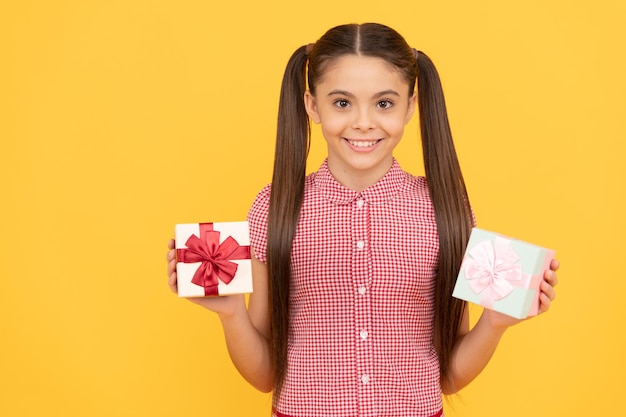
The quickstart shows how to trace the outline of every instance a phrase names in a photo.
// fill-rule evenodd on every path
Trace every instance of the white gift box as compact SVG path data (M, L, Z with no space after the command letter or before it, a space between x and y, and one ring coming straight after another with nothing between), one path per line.
M175 246L177 250L177 268L178 296L183 297L200 297L248 293L252 292L252 278L250 254L249 227L246 221L240 222L226 222L179 224L175 225Z

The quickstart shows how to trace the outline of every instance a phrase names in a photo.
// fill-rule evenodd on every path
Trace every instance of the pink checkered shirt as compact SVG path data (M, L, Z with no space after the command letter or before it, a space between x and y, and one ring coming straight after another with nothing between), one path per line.
M335 181L325 161L317 173L307 176L303 204L293 245L292 263L291 324L288 349L288 371L280 398L273 398L276 412L293 417L422 417L436 415L442 408L438 361L432 342L435 271L438 253L438 235L432 206L425 179L407 174L394 159L393 166L382 179L361 193L348 189ZM248 215L252 245L258 259L266 263L266 233L270 186L266 186L258 195Z

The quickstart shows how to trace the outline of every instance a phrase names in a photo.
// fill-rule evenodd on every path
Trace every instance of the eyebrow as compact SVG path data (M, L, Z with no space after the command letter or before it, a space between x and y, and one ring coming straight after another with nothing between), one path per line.
M394 95L399 97L400 95L398 92L392 89L388 89L375 94L375 95L372 97L377 98L387 95ZM354 94L344 90L340 90L336 89L336 90L329 91L328 96L339 95L343 95L349 97L354 97Z

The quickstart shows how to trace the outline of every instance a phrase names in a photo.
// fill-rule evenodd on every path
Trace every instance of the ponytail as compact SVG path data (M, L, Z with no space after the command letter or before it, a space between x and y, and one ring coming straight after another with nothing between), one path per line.
M289 60L283 78L280 95L276 146L268 218L267 241L267 265L269 276L270 349L274 375L274 385L275 395L279 395L286 374L287 364L287 349L289 326L289 310L292 242L294 237L304 192L304 184L306 173L306 161L310 144L310 125L304 104L304 96L306 89L307 46L303 46L296 50Z
M427 181L435 213L439 237L439 251L435 292L434 345L438 353L442 383L447 378L454 344L457 338L465 306L465 302L452 297L453 288L458 274L473 222L468 196L453 142L442 88L438 73L433 63L424 53L415 51L418 70L418 98L424 162Z

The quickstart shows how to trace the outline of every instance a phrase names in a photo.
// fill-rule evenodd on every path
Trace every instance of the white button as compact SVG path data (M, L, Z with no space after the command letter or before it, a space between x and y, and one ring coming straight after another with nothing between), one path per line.
M370 378L368 375L364 375L361 377L361 381L363 384L367 384L369 382Z
M367 339L368 335L368 332L365 330L361 330L360 332L360 336L362 340L363 340Z
M365 245L364 241L358 241L357 244L357 248L359 249L363 249Z
M366 292L366 288L365 286L361 286L358 288L358 292L360 295L364 295Z
M358 199L360 200L357 200L357 206L358 208L362 208L364 204L364 201L362 199Z

